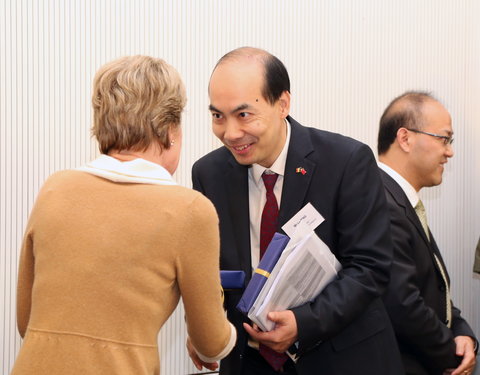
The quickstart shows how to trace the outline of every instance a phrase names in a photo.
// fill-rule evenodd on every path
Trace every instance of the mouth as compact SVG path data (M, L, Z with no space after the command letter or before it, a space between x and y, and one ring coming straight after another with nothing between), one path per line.
M228 146L238 154L245 154L250 149L253 144L254 143L249 143L251 144L245 144L233 146L234 145L230 145Z
M243 150L250 146L251 145L244 145L240 146L234 146L233 148L238 151L242 151Z

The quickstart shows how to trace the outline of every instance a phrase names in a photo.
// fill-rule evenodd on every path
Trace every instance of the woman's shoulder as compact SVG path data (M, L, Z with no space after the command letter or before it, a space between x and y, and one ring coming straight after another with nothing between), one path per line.
M55 172L48 176L42 185L39 194L45 193L54 190L56 191L68 188L70 186L76 186L81 180L84 173L76 170L61 170Z
M158 214L163 217L166 215L171 218L171 224L183 228L189 228L185 234L192 239L201 236L206 235L213 228L218 228L219 219L213 203L199 192L192 189L180 186L171 186L166 189L156 189L159 196L151 196L156 202L160 202ZM200 228L200 232L194 232ZM163 190L160 192L157 190ZM157 212L155 209L153 212Z
M216 212L212 202L206 197L201 193L193 189L177 185L177 186L171 188L172 194L176 196L177 202L180 205L185 207L198 214L200 212Z
M70 181L75 183L83 179L90 174L79 170L73 169L64 169L66 170L61 170L54 172L45 180L44 185L53 185L65 183Z

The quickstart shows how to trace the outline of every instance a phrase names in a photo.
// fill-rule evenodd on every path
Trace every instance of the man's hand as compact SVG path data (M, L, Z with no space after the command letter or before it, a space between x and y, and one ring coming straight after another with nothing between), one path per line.
M206 368L211 371L215 371L219 368L218 362L216 362L208 363L203 361L198 357L197 353L192 344L189 337L187 337L186 348L187 346L188 353L193 363L198 370L202 370L202 366Z
M297 341L298 334L296 320L293 312L289 310L276 312L271 312L267 315L268 319L274 322L275 326L274 330L267 332L261 332L255 324L253 327L245 323L243 324L246 331L252 338L278 352L285 352L293 343Z
M456 355L464 358L458 367L451 372L445 372L452 375L463 375L472 374L475 366L476 361L474 349L474 342L472 338L468 336L458 336L454 338L456 345Z

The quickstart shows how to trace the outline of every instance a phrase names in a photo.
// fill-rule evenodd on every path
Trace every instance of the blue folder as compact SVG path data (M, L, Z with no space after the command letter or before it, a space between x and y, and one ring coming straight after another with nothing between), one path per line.
M260 261L257 269L255 270L251 279L239 302L236 307L240 311L246 315L248 315L249 310L250 310L263 287L266 281L286 246L289 240L288 236L279 233L275 233L264 255Z
M221 285L224 290L235 289L243 289L245 285L245 275L244 271L222 270L220 272Z

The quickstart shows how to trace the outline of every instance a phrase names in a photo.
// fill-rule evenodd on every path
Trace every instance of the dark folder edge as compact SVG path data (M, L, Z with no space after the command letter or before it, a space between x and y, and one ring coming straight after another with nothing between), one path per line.
M221 284L224 290L233 289L243 289L245 285L245 272L238 270L221 270L220 273Z

